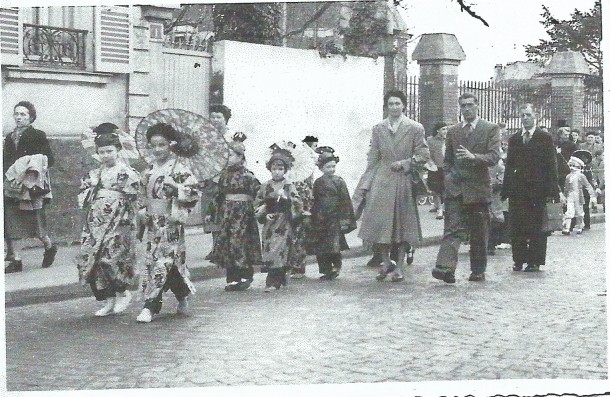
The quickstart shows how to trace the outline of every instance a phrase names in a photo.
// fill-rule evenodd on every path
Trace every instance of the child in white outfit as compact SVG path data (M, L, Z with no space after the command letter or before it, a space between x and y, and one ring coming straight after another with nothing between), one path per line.
M576 217L576 224L574 228L577 234L581 234L584 223L583 219L584 213L583 206L585 202L583 188L587 189L591 197L595 197L595 191L582 172L584 165L584 161L572 156L568 162L571 171L566 177L562 200L565 204L567 209L564 215L562 235L570 235L570 226L572 218Z

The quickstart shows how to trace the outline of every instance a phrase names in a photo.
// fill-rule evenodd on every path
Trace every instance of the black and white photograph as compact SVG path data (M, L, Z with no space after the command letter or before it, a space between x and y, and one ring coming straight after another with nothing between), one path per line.
M271 2L195 1L185 4L87 1L0 0L4 245L3 369L0 395L82 395L335 396L609 396L608 356L603 55L602 0L388 0Z

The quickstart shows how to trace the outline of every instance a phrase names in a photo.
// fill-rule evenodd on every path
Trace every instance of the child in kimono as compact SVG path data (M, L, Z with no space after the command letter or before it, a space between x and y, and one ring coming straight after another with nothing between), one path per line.
M591 197L595 197L595 191L582 171L585 165L581 159L576 157L571 157L568 162L571 172L566 176L562 200L567 208L564 215L562 235L569 235L572 218L576 219L574 230L579 236L582 232L584 223L584 211L583 206L585 201L583 192L583 188L587 190Z
M261 264L261 250L258 226L254 213L253 202L261 185L252 172L245 168L245 147L243 143L245 135L238 133L229 145L231 150L228 162L228 166L220 175L218 182L218 190L210 205L207 217L219 219L220 228L209 260L226 270L226 282L225 291L242 291L248 288L253 280L253 266Z
M100 317L123 312L130 303L131 295L129 288L133 285L135 274L135 218L137 211L137 198L140 188L140 176L133 168L119 160L119 152L122 147L117 133L100 133L95 138L96 153L101 163L100 167L89 172L82 180L78 197L79 207L86 210L85 220L82 230L81 246L78 264L79 279L82 285L88 284L97 300L106 302L95 314Z
M262 185L257 195L254 205L256 209L255 216L264 224L262 232L262 271L267 273L265 292L271 292L274 288L279 290L282 285L286 286L286 270L288 266L288 256L293 240L293 223L302 213L302 202L293 184L285 180L285 174L292 165L293 157L287 150L276 147L266 165L272 175L272 179Z
M329 147L319 148L320 154L317 164L323 175L314 182L313 190L312 221L311 226L310 241L308 245L308 252L316 256L322 280L333 280L338 276L342 266L342 258L341 251L349 249L344 235L356 229L355 217L348 189L343 179L335 174L336 163L340 160L334 154L334 150Z
M160 312L162 305L162 296L164 291L171 290L178 301L177 314L187 314L187 296L195 292L186 262L184 224L191 210L198 201L197 180L190 169L178 161L178 157L172 152L180 149L182 136L171 125L160 123L150 127L145 134L154 158L149 168L143 176L143 188L145 192L146 206L142 214L146 232L146 254L143 285L144 308L137 318L138 322L147 323L151 321L154 315Z

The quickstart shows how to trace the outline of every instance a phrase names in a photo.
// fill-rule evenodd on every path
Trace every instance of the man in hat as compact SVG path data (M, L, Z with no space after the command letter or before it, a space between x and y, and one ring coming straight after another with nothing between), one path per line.
M503 200L509 198L510 229L513 261L513 271L521 271L526 263L525 271L530 272L538 271L540 267L545 264L548 233L542 231L545 205L547 201L558 199L559 190L557 172L557 159L551 135L542 131L537 125L537 114L532 104L527 103L519 107L522 128L521 132L515 134L509 139L504 178L501 196Z

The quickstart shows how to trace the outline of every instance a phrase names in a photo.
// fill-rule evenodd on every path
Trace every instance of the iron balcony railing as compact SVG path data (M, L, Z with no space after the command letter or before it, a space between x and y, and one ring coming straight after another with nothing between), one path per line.
M27 24L23 23L24 30L23 43L24 62L32 64L55 66L85 69L85 42L87 31L75 29L41 25Z

